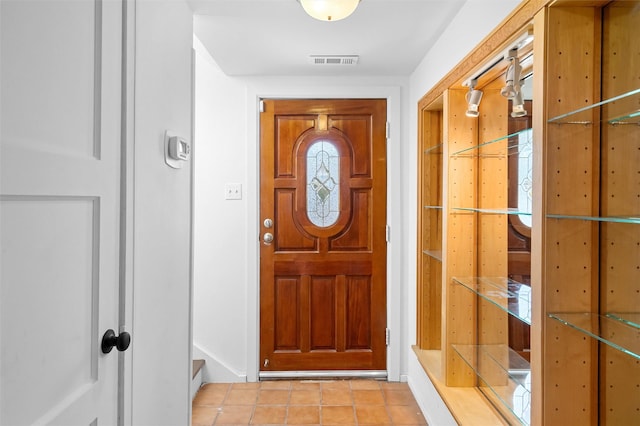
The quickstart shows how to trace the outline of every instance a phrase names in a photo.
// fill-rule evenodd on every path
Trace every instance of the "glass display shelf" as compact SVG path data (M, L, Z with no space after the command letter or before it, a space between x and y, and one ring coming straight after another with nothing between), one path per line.
M576 330L600 341L635 358L640 360L640 328L606 315L602 315L594 313L549 313L548 316Z
M443 208L443 206L437 205L425 205L424 208L427 209L438 210L442 210Z
M494 214L513 215L517 215L532 216L532 212L524 211L522 209L512 208L496 209L482 208L460 207L453 207L451 211L472 212L487 214Z
M442 250L424 250L423 253L441 262L442 262Z
M640 99L640 88L628 92L602 101L549 119L547 123L558 124L570 124L591 125L595 116L600 112L601 117L600 122L612 125L621 125L625 124L640 125L640 111L637 106Z
M442 154L442 152L443 144L442 143L426 148L424 151L425 154Z
M516 318L531 326L531 319L532 315L531 306L531 288L526 285L510 279L506 277L452 277L454 281Z
M479 379L523 425L530 425L531 394L531 382L530 365L527 361L506 345L452 345L453 348L469 367L473 369Z
M627 312L623 313L615 312L605 314L606 316L616 320L620 321L629 325L633 327L640 328L640 313L635 312L631 313Z
M546 218L563 219L593 221L604 222L619 223L636 224L640 224L640 215L636 216L605 216L601 217L591 216L565 215L567 214L547 214Z
M492 158L504 158L504 157L531 151L532 149L532 129L528 128L520 131L491 140L453 153L452 158L471 158L475 157Z

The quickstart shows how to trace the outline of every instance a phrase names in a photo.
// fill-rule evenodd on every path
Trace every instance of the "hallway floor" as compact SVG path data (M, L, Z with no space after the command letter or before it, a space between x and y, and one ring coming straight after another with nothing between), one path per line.
M247 425L426 425L426 422L407 384L368 380L351 380L319 381L306 380L304 381L267 381L256 383L206 384L201 387L193 402L192 426Z

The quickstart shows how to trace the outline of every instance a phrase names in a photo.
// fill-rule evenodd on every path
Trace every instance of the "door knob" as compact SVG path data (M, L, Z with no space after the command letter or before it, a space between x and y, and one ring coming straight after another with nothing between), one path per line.
M265 233L263 237L264 244L270 244L272 243L274 238L272 233Z
M118 351L125 351L129 347L131 340L131 335L127 332L123 332L116 336L114 330L110 329L105 332L105 333L102 339L101 349L104 354L110 353L114 346L116 347Z

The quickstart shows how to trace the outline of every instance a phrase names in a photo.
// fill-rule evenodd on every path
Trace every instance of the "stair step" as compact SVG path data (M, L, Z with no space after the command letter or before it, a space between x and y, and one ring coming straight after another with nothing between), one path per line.
M205 361L201 359L196 359L198 360L193 360L193 374L192 379L195 378L198 373L204 365L205 363Z

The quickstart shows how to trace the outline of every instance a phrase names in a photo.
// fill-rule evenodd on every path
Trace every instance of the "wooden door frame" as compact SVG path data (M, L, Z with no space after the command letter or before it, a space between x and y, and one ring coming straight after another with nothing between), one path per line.
M122 92L121 177L120 217L121 221L120 237L122 253L121 258L119 287L120 291L119 324L120 331L129 331L132 336L132 348L120 354L118 396L118 426L134 426L134 405L138 406L137 412L141 413L140 404L134 403L134 393L140 393L140 383L146 382L145 372L134 368L133 358L136 339L136 329L134 321L134 312L144 298L134 299L134 271L136 263L134 252L134 240L140 239L135 230L136 202L136 182L134 178L136 167L145 160L140 154L136 155L136 111L145 105L140 99L136 107L136 52L138 31L145 31L146 27L139 29L138 0L123 0L123 42L124 49L122 58L123 84L126 84ZM192 379L193 339L193 288L194 266L193 262L194 232L193 222L194 206L194 185L195 169L192 156L190 169L189 202L190 217L189 232L189 260L188 307L187 318L181 317L177 320L188 324L187 349L188 373L184 378L185 399L181 401L187 408L187 418L191 419L192 409L190 390ZM191 84L190 94L192 106L189 122L189 131L184 133L191 141L195 141L195 133L193 105L195 98L195 85ZM191 80L195 82L195 51L191 49ZM157 161L164 161L160 153ZM134 382L139 384L134 388Z
M391 229L391 238L387 245L387 326L391 331L390 343L387 348L387 376L390 381L400 381L400 366L403 355L408 354L407 330L401 330L402 276L401 251L405 241L402 234L401 184L402 170L400 162L401 154L401 118L400 114L401 86L348 87L344 86L292 87L284 84L276 87L250 87L247 94L247 105L255 107L247 107L247 180L249 189L247 195L247 255L248 265L254 265L247 271L247 380L251 382L259 381L259 366L260 264L258 237L260 233L260 203L259 194L260 172L260 139L259 104L261 99L338 99L342 98L379 99L387 99L387 120L390 124L390 130L387 141L387 223Z

